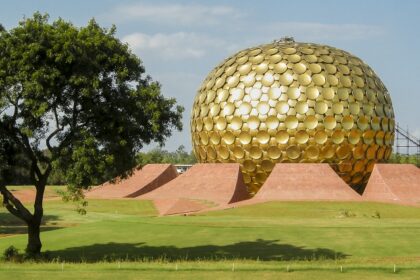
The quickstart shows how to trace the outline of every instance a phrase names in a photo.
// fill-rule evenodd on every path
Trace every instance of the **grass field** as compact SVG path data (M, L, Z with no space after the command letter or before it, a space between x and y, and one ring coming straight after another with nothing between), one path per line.
M74 205L54 200L45 202L45 223L42 235L43 248L54 261L40 264L19 264L0 262L0 279L28 279L40 277L47 279L65 279L69 278L92 279L107 279L122 275L126 279L143 279L208 278L253 279L257 277L291 279L352 279L356 278L381 279L420 279L420 208L376 203L300 202L268 203L189 216L157 217L151 202L131 200L90 200L85 217L76 213ZM12 244L23 252L26 242L25 227L17 220L0 208L0 252Z

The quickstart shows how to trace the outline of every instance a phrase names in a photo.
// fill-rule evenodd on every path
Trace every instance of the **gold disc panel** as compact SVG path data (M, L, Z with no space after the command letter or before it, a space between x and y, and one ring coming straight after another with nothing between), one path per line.
M255 194L269 175L276 162L328 162L344 180L356 190L363 188L373 168L374 163L387 160L391 155L394 138L394 114L390 95L382 82L372 69L361 60L345 51L328 46L308 43L286 42L277 42L241 51L226 59L209 74L198 91L194 101L191 120L191 127L193 150L199 162L210 163L239 163L246 183L251 194Z

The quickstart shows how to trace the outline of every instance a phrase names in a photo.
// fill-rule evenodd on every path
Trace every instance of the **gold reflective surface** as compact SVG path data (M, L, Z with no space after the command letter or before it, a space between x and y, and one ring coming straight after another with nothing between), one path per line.
M195 98L192 111L191 126L193 149L199 162L236 162L240 164L244 180L252 194L257 192L277 162L328 162L346 182L356 189L363 187L369 177L375 162L386 161L390 157L394 136L394 114L390 96L386 88L370 67L358 58L344 51L328 46L307 43L285 42L277 42L243 50L225 60L210 73L202 84Z

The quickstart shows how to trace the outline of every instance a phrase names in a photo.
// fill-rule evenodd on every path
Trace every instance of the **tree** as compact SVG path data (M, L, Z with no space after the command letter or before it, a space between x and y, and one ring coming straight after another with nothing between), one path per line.
M181 119L183 108L176 105L176 100L164 98L160 92L160 85L147 76L140 60L120 41L115 36L115 27L106 30L92 20L84 27L77 28L69 22L59 19L50 24L48 16L35 13L32 18L23 19L17 27L8 31L3 29L0 33L0 188L4 205L8 211L25 222L28 229L28 242L26 250L28 254L37 255L41 252L40 226L43 215L43 201L45 186L54 168L62 170L70 190L80 194L82 190L102 180L104 174L111 176L124 175L135 166L135 156L143 146L153 141L162 144L174 129L182 130ZM6 187L6 177L13 168L19 166L13 155L22 152L27 156L31 179L36 192L33 211L29 211Z
M31 184L30 173L28 168L30 160L26 157L26 155L17 149L14 149L13 154L12 152L13 158L8 160L13 160L14 164L14 168L9 170L7 170L8 174L6 181L4 182L5 184L18 185L27 185Z
M192 164L196 163L196 159L194 154L192 151L189 153L185 151L185 147L181 144L175 152L170 152L161 148L155 148L147 152L141 152L137 154L137 164L141 165L145 165L151 163L160 163L183 164Z

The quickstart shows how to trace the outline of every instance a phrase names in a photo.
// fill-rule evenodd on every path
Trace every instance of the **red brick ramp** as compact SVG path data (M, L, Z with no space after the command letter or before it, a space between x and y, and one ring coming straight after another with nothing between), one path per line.
M368 183L362 196L363 200L373 201L390 202L402 204L420 204L420 169L411 164L375 164L374 168L369 179Z
M273 201L319 201L323 200L328 201L356 201L361 199L360 195L356 192L342 180L328 164L324 163L278 163L274 168L264 184L254 198L243 204L251 204L252 202Z
M136 197L154 190L172 180L178 176L176 169L172 164L149 164L136 171L128 178L112 183L108 182L91 190L85 194L87 198L112 199L117 198L129 198Z
M211 163L207 164L196 164L186 172L170 182L155 190L139 197L137 199L152 200L161 215L166 215L187 213L194 212L220 205L224 205L249 198L247 190L242 177L239 164L233 163Z
M154 204L160 215L173 215L189 213L202 211L203 210L208 209L214 205L207 201L199 200L195 200L184 198L177 198L175 199L158 199L154 200Z

